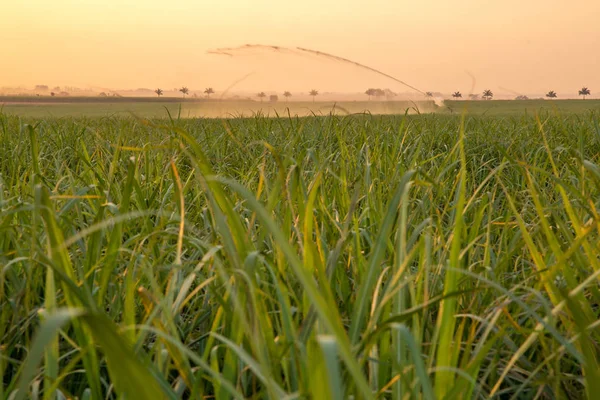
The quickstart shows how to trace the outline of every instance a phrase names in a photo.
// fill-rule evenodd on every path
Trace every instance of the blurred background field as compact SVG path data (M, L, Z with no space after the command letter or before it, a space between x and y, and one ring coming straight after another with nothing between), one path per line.
M431 101L325 101L279 102L241 100L237 101L201 100L170 98L101 98L40 98L36 97L24 98L16 97L0 97L0 107L5 114L37 118L60 117L100 117L133 115L146 118L167 118L167 110L173 116L188 118L204 117L208 118L249 117L258 114L274 117L291 115L296 116L326 115L332 112L340 115L358 113L382 114L427 113L460 114L464 112L474 115L508 115L533 114L538 111L547 111L559 113L583 113L593 110L600 111L600 100L523 100L457 101L447 100L438 105Z

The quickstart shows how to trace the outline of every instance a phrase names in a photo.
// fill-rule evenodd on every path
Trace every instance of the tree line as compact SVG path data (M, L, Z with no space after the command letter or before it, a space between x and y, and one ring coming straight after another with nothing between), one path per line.
M390 98L398 95L389 89L373 88L369 88L364 92L368 97L368 99L384 97ZM582 87L577 93L585 100L587 96L591 95L591 90L587 87ZM495 96L491 90L487 89L482 92L481 98L485 100L490 100ZM55 87L50 96L63 95L68 95L68 92L60 91L60 87ZM216 93L212 87L208 87L203 91L207 99L210 99L210 95ZM48 85L36 85L34 90L43 92L49 90ZM189 93L189 88L184 86L179 89L174 89L182 93L184 99ZM551 90L544 95L548 98L557 98L558 96L554 90ZM460 91L456 91L451 94L453 98L458 99L464 97ZM153 92L159 97L164 96L164 89L158 88ZM313 102L315 101L315 97L319 94L318 90L312 89L308 94L313 97ZM265 92L259 92L256 96L262 101L267 96ZM284 91L283 94L287 101L293 94L289 91ZM477 100L480 96L476 94L469 94L470 100ZM426 97L430 98L434 97L434 93L429 91L424 93ZM515 100L527 100L528 96L519 95ZM104 92L100 95L106 95Z
M487 89L482 92L482 98L485 100L491 100L494 95L492 91ZM585 101L586 96L590 96L591 92L587 87L583 87L582 89L578 91L579 96L582 96ZM556 91L551 90L545 94L546 97L551 98L558 98ZM462 93L459 91L455 91L457 92L452 93L452 97L457 99L462 97ZM520 95L515 100L528 100L527 96ZM425 95L427 97L434 97L433 92L426 92ZM478 95L470 94L470 99L475 100L478 98Z
M210 95L215 93L214 88L210 87L203 90L207 98L210 98ZM182 93L184 98L189 94L189 88L184 86L177 90ZM318 90L312 89L308 94L313 97L313 103L315 99L315 97L319 94ZM154 92L159 97L165 94L162 88L157 88ZM268 95L264 92L257 93L257 97L261 99L261 103L266 96ZM292 93L289 91L283 91L283 95L286 99L286 100L290 97L292 97Z

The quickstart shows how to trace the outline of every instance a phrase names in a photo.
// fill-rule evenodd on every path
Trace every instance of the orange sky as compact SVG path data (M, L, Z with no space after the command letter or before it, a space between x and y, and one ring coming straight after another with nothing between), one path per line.
M307 0L299 2L263 0L21 0L4 2L0 10L0 86L32 86L36 84L106 88L172 88L184 85L197 90L211 85L219 92L247 73L254 73L233 90L309 90L357 92L373 86L403 91L403 87L391 81L352 67L312 57L279 56L263 52L234 57L206 55L207 49L255 43L312 48L355 60L381 70L426 91L455 91L470 92L472 84L468 71L476 78L474 93L489 88L500 94L506 88L519 93L541 93L553 89L562 97L576 96L579 88L587 85L594 93L600 93L600 0L420 0L355 0L333 1Z

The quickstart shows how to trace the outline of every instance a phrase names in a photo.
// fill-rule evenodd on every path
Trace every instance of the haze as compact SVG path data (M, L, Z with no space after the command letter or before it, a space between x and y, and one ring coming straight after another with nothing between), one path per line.
M458 90L468 93L490 88L496 92L537 93L555 89L561 97L577 97L577 89L588 86L593 94L600 93L600 2L595 0L567 1L562 0L494 1L472 0L425 0L420 2L412 0L330 1L309 0L298 2L256 0L252 1L134 0L25 0L3 4L0 16L0 86L66 85L96 88L173 88L183 86L198 89L210 86L220 92L247 73L253 74L235 86L235 90L279 90L306 91L314 87L322 91L361 92L372 86L404 90L400 85L368 72L326 60L262 53L233 57L209 55L207 49L255 43L311 48L345 57L384 71L424 91L450 92Z

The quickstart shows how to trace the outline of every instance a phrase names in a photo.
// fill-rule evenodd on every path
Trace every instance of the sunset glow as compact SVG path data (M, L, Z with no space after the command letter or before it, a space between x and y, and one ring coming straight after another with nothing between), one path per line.
M315 86L324 91L360 92L370 85L386 85L399 91L403 88L370 73L323 60L262 54L231 58L209 55L207 49L255 43L312 48L355 60L391 74L421 89L442 92L480 90L489 86L498 92L541 93L553 88L561 95L577 96L576 89L584 85L600 89L600 26L597 22L600 12L600 1L565 2L561 0L499 1L460 0L449 2L438 0L422 1L322 1L310 0L300 2L223 0L218 2L200 1L129 0L125 1L28 0L3 4L0 20L0 86L67 85L98 88L172 88L184 85L194 88L209 86L222 90L245 74L254 73L236 86L236 90L307 90Z

